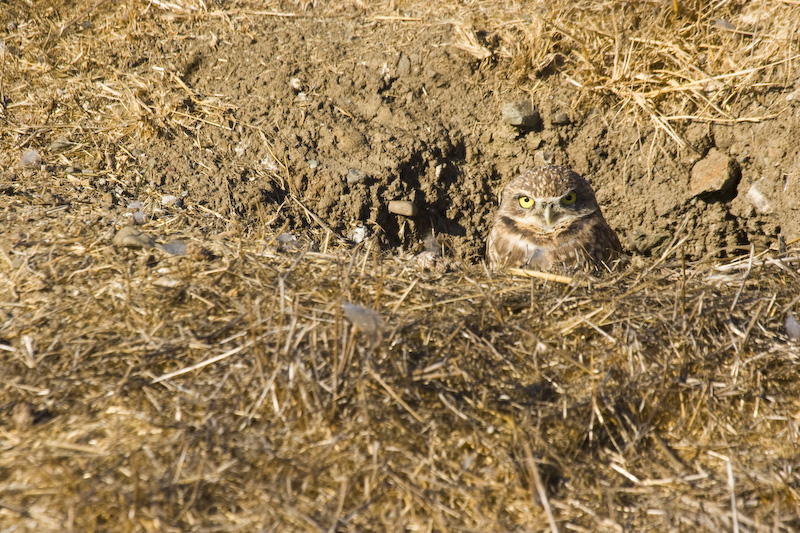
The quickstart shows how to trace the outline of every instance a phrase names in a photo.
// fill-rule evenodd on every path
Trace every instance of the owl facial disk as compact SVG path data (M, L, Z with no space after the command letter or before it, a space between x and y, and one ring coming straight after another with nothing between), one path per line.
M518 197L518 205L525 214L524 216L534 218L540 221L537 225L547 232L554 231L558 225L558 223L565 211L564 206L568 207L574 204L575 193L571 192L563 196L543 198L534 198L522 195Z
M589 215L595 210L590 202L586 203L582 201L575 189L558 196L539 198L527 195L521 191L514 195L514 207L518 213L517 217L520 222L533 228L538 232L548 234L556 233L576 220Z

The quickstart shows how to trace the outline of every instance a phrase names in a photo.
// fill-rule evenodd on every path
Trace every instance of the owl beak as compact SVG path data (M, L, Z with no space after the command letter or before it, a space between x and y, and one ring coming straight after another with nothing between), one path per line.
M545 203L544 208L544 219L547 226L551 226L551 207L552 207L550 203Z

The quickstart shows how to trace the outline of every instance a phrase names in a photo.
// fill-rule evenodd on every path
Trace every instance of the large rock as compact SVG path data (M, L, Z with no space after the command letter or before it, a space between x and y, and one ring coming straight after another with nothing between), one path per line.
M712 148L704 158L696 163L691 170L690 184L690 192L694 196L729 192L736 184L738 180L738 170L734 160L724 153L716 149Z

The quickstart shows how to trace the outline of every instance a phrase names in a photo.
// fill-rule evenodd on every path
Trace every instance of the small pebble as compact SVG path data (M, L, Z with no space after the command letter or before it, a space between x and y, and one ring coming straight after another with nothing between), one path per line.
M411 72L411 64L410 59L406 56L401 54L397 66L397 73L398 77L403 77L408 76Z
M276 237L277 244L277 250L280 252L287 252L295 250L301 248L302 244L294 234L286 232L282 233Z
M411 217L415 216L418 211L417 207L413 202L401 200L394 200L389 202L388 207L388 211L391 213L404 216Z
M174 204L178 207L179 198L177 196L173 195L162 195L161 200L161 204L164 206L168 206Z
M530 101L525 100L503 104L502 109L502 117L503 121L513 126L524 128L540 128L542 123L540 115L538 111L534 109Z
M290 79L289 84L291 88L295 93L299 93L303 88L303 83L299 78L295 77L294 77Z
M22 430L28 429L33 424L34 416L31 407L26 403L22 402L15 405L11 413L11 417L17 429Z
M373 345L377 344L380 340L381 336L381 331L384 325L381 315L375 311L367 308L360 305L347 302L341 303L345 317L350 321L357 330L369 338Z
M370 236L371 232L367 226L359 225L350 232L348 236L349 240L356 244L359 244L364 241Z
M53 141L49 147L49 151L54 152L59 152L64 151L72 147L74 144L65 137L64 136L60 136Z
M711 18L710 21L712 25L720 29L730 31L736 31L736 26L730 22L726 20L718 18Z
M156 246L167 254L175 256L184 255L187 253L187 247L185 243L179 240L177 240L161 245Z
M759 214L768 214L772 212L772 206L768 198L762 193L758 184L757 183L753 183L748 191L746 195L747 200L750 202Z
M133 218L135 222L135 223L140 225L145 223L146 221L146 216L144 212L140 210L133 213Z
M443 274L448 271L450 265L448 263L441 255L438 251L424 251L410 258L410 264L418 270L424 272Z
M31 149L24 152L21 158L20 162L23 167L29 169L37 169L41 167L42 163L42 158L39 152L35 149Z
M157 278L153 281L153 285L158 286L164 288L175 288L181 285L181 281L170 277L165 276Z
M363 182L367 177L364 172L354 168L349 168L347 175L346 180L348 184L354 184Z
M567 114L562 112L558 112L553 115L552 122L555 125L566 125L570 124L570 120Z
M132 201L127 205L127 209L136 210L140 210L142 206L142 202L140 201Z
M58 203L57 197L51 193L53 192L47 191L46 191L42 193L41 199L44 204L49 205L54 205Z
M319 166L319 162L317 160L313 159L308 159L307 162L309 166L310 169L314 169L318 167Z
M551 151L545 150L538 150L534 155L534 162L538 165L545 164L549 165L554 163L554 155Z
M137 249L149 249L154 247L155 243L154 239L136 228L132 226L123 226L117 233L113 239L113 243L118 247L125 247Z
M788 336L792 341L796 341L800 340L800 325L792 312L791 311L787 313L785 321L785 329Z

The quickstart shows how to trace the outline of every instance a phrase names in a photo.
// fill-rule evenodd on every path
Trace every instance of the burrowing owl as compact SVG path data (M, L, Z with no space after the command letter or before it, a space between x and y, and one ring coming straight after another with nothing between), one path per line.
M558 166L540 166L527 171L509 182L502 193L499 207L492 224L487 243L487 254L491 268L515 267L547 269L557 265L578 266L588 263L596 265L607 260L622 249L615 233L609 226L603 216L590 184L574 171Z

